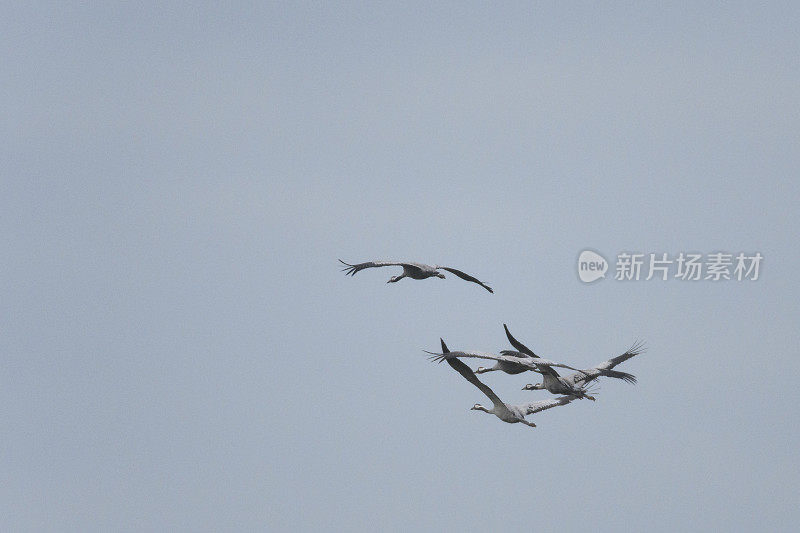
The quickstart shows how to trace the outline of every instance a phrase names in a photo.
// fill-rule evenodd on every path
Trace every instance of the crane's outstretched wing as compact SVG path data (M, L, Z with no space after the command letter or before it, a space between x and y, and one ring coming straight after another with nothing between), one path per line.
M499 353L504 356L514 357L520 359L533 359L527 354L519 351L513 350L501 350Z
M601 363L591 368L583 370L583 374L575 374L571 376L576 384L582 382L587 382L601 376L619 379L631 384L636 384L636 377L629 373L612 370L617 365L631 358L644 352L646 348L643 341L636 341L626 352Z
M347 275L353 276L360 271L367 268L389 266L400 266L414 268L419 268L409 263L385 261L374 261L355 264L349 264L339 259L339 261L346 267L341 271L345 271Z
M504 322L503 326L507 337L512 346L518 351L522 353L526 354L534 358L540 357L533 352L533 351L513 337L508 328Z
M541 361L548 361L538 357L532 358L527 354L520 351L510 350L501 350L500 353L501 355L530 361L534 364ZM540 373L550 375L555 377L559 377L559 373L551 366L539 366Z
M526 346L513 337L508 328L506 324L503 324L506 335L509 341L516 350L533 358L539 358L539 356ZM559 375L557 371L550 366L546 371L550 376L559 377Z
M481 382L470 368L456 357L444 357L452 368L458 372L468 381L474 385L484 393L493 403L496 414L502 414L504 410L508 416L514 416L511 412L498 396L486 385ZM445 356L451 353L459 353L457 352L450 352L442 339L440 339L443 350L443 355Z
M582 371L567 365L549 360L540 358L521 358L517 356L509 355L499 355L481 352L469 351L453 351L446 353L425 352L433 356L431 360L439 362L459 357L486 359L511 363L525 366L531 370L542 371L546 371L550 367L557 367L566 368L580 372Z
M559 396L561 397L524 404L517 407L519 407L527 415L555 407L567 404L577 398L574 396Z
M437 269L445 270L454 274L462 279L475 283L481 286L487 290L491 293L493 293L493 289L483 282L474 277L456 269L448 267L440 266L436 266Z
M626 352L620 355L603 362L595 366L594 368L601 369L610 369L627 360L646 351L645 343L642 341L636 341Z

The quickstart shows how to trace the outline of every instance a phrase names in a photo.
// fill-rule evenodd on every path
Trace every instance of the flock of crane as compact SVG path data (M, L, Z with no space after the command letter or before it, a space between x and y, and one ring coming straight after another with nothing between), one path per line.
M431 360L438 362L446 361L450 366L485 394L492 402L493 406L489 408L477 403L471 409L493 414L503 421L509 423L522 423L531 427L536 427L535 423L525 420L526 416L551 408L568 404L576 399L596 400L589 390L598 378L607 377L621 380L631 384L636 384L636 377L629 373L613 370L617 365L643 352L644 344L638 341L624 353L586 369L580 369L540 357L514 337L504 323L505 333L514 350L503 350L496 354L473 351L450 351L442 338L440 352L428 352ZM546 390L559 396L552 399L516 405L511 405L504 402L486 385L478 379L477 374L498 371L513 375L529 371L543 375L542 383L528 384L521 390ZM463 279L477 284L493 294L492 288L475 277L453 268L409 262L376 261L349 265L340 259L346 274L353 275L366 268L389 266L399 266L403 268L402 274L391 277L387 283L394 283L405 277L419 280L432 277L445 278L442 269ZM479 367L474 371L460 359L473 358L495 361L494 367ZM554 368L564 368L575 371L562 377Z

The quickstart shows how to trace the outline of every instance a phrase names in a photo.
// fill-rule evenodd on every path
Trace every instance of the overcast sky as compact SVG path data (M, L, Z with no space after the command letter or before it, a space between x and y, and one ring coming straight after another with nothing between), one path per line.
M79 5L42 2L3 7L0 19L0 246L0 530L531 530L793 530L800 518L800 478L798 228L800 145L800 10L795 3L665 7L550 3L272 4L241 7L176 3ZM444 338L452 349L505 350L504 321L519 339L545 357L589 367L644 339L649 350L619 367L638 376L638 386L603 380L597 402L581 401L531 416L538 428L508 424L469 407L487 398L446 365L430 364L423 356ZM758 281L614 281L614 260L619 252L763 254ZM401 259L459 267L492 285L495 295L454 277L385 284L396 268L373 269L345 278L336 260ZM492 373L481 377L508 403L547 399L549 392L519 390L539 376ZM612 265L605 279L586 285L577 278L576 258L586 248L601 252Z

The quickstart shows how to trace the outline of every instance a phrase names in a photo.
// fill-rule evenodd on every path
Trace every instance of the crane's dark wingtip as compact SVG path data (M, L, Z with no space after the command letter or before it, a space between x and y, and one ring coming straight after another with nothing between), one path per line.
M643 353L647 350L646 342L641 339L637 339L631 347L627 352L633 356Z
M345 262L340 259L337 260L344 265L346 266L341 271L345 272L347 276L348 275L354 276L357 270L356 266L354 265L349 264Z
M435 352L431 352L426 350L423 350L424 353L428 354L428 358L431 362L435 362L440 363L445 359L444 355Z
M632 374L625 372L618 371L614 370L607 370L600 374L602 375L621 380L629 384L635 385L637 382L637 378Z

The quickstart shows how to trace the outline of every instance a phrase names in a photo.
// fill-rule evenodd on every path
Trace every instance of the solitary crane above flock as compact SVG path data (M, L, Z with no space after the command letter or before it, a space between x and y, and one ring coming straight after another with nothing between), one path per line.
M402 266L403 270L402 274L390 278L386 283L394 283L405 277L420 280L432 277L436 277L444 279L446 277L438 270L444 270L454 274L462 279L478 284L493 294L493 289L483 282L472 276L456 269L443 266L432 266L424 264L412 262L374 261L355 264L349 264L339 259L340 262L345 265L343 271L352 276L363 269L376 267L391 266Z

